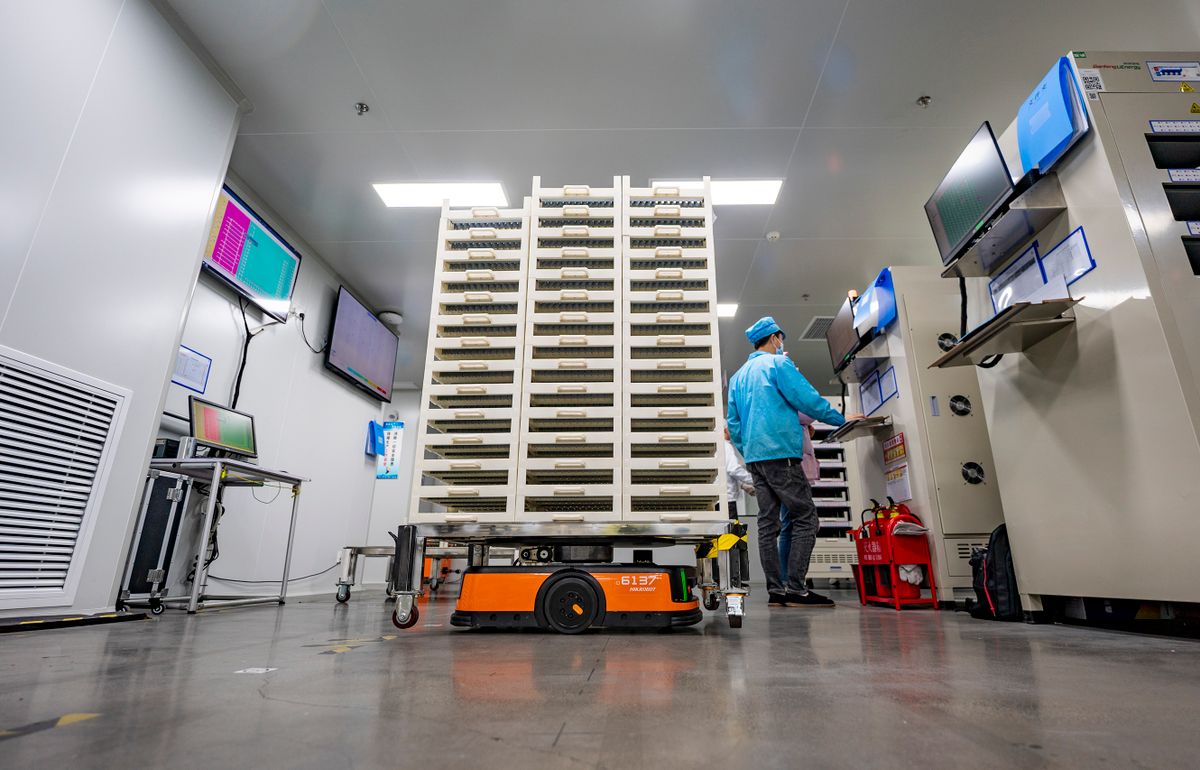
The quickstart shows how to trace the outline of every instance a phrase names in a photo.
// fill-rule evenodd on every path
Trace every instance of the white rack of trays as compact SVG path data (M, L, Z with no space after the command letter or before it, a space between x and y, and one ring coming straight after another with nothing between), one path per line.
M531 256L528 268L528 301L523 354L522 414L518 453L519 487L516 518L528 522L605 522L620 520L621 376L619 335L621 328L621 271L620 267L621 195L618 177L610 187L596 188L585 185L543 188L540 177L534 177L531 214Z
M518 485L514 436L518 434L525 326L529 246L529 200L519 209L480 208L458 209L443 208L439 229L437 255L410 514L412 523L462 523L513 521Z
M812 484L813 499L817 508L820 524L808 574L810 578L841 580L853 580L853 565L857 563L856 547L849 536L849 530L857 524L856 517L863 506L859 501L860 486L854 454L845 451L845 445L827 442L826 438L836 429L823 423L814 423L814 452L820 467L820 479Z
M674 522L726 519L723 433L710 184L707 178L688 188L632 187L628 176L622 179L623 237L621 267L623 271L622 386L624 519L633 521Z

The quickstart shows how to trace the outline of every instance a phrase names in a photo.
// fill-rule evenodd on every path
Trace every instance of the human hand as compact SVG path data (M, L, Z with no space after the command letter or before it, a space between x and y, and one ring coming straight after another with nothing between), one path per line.
M748 483L742 483L741 487L743 491L752 496L756 496L756 489L755 485Z

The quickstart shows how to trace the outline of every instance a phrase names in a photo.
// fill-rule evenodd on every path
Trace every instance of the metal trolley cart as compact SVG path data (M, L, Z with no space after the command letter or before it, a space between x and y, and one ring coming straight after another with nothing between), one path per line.
M715 611L723 598L730 627L740 629L749 591L737 558L730 553L745 536L734 522L640 523L633 522L565 523L498 522L492 523L403 525L393 536L397 543L390 582L397 598L391 621L400 629L412 628L420 616L415 602L422 592L422 574L427 541L467 548L468 567L452 626L537 627L578 634L590 627L665 627L694 624L702 618L698 604ZM644 550L686 544L696 548L696 568L666 567L653 564ZM515 549L514 565L502 567L489 566L490 549L499 546ZM612 555L614 548L638 548L633 564L613 564Z

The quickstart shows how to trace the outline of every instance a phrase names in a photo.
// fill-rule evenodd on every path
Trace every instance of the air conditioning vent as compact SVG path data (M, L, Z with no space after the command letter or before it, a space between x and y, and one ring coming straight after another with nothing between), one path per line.
M0 346L0 609L68 604L72 601L82 554L85 550L122 417L127 392Z
M834 320L834 316L814 316L808 325L800 335L800 339L804 341L825 341L827 333L831 325Z

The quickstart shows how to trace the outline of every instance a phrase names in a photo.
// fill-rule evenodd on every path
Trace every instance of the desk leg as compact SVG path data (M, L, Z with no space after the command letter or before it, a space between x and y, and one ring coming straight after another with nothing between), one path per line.
M286 599L295 528L297 519L298 505L300 490L300 484L292 487L292 501L291 516L285 554L279 598L279 603L284 604Z
M187 610L189 614L196 614L199 605L202 587L206 582L207 576L206 557L211 535L223 472L223 465L220 461L213 465L213 470L201 533L200 543L197 548L197 559L192 591Z

